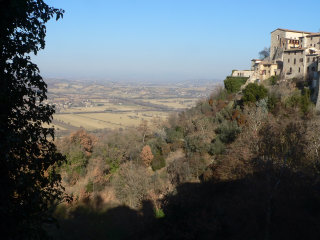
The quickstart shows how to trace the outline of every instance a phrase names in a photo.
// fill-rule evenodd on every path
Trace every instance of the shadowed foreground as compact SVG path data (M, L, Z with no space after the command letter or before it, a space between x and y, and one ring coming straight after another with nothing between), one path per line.
M141 211L136 211L124 206L109 209L104 211L93 204L76 208L71 213L71 217L65 218L60 213L60 229L53 231L55 239L320 239L320 204L319 183L314 179L304 177L303 173L294 173L287 170L280 173L263 171L239 180L222 182L187 183L179 186L175 195L167 196L163 201L163 209L166 215L164 218L156 219L153 213L153 205L149 202L144 202Z

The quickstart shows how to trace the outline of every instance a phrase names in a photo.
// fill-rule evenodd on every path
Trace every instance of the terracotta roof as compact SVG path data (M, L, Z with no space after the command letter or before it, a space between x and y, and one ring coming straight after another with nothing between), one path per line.
M277 30L288 32L305 33L312 34L313 34L313 32L301 31L296 30L292 30L279 28L275 29L275 30L270 33L272 33Z
M263 61L260 59L253 59L250 61Z

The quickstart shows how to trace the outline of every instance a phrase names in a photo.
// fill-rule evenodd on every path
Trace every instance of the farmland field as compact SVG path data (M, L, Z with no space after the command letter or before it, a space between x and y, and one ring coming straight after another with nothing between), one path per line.
M78 81L71 81L52 79L47 80L48 86L48 103L55 105L56 111L54 117L53 124L59 137L81 128L84 128L89 131L95 131L103 129L122 129L133 126L137 126L144 120L162 121L166 119L171 112L178 112L191 107L195 105L197 101L208 96L217 85L215 82L198 85L190 84L172 84L168 85L154 84L148 84L112 83L108 82L102 83Z

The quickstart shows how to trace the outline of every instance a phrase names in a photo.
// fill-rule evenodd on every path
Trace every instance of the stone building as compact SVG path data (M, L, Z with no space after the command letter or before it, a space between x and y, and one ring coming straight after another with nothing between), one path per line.
M258 68L258 72L259 80L262 81L263 81L270 78L272 76L278 75L277 74L277 69L278 65L275 63L270 62L272 61L263 61L259 63Z
M260 59L252 59L251 62L251 70L253 71L257 71L258 69L259 63L263 61Z
M254 72L255 71L249 70L234 70L232 73L232 77L251 77Z
M288 50L301 47L301 44L304 38L309 35L314 33L311 32L299 31L279 28L271 32L271 37L270 56L270 60L274 62L279 61L283 61L283 54L285 50Z
M302 41L303 43L302 47L306 47L311 48L320 49L320 33L313 33L309 35L308 34L305 38L305 41Z
M284 50L283 57L283 63L282 74L285 80L286 79L299 78L307 81L311 81L316 78L317 78L318 74L317 75L318 67L318 58L320 51L314 48L291 48L293 49Z
M317 82L319 82L319 67L320 45L320 33L316 33L278 28L271 32L271 39L270 54L269 58L261 60L262 59L251 59L251 71L234 71L232 76L238 76L240 77L245 76L249 77L247 84L250 82L258 82L263 81L273 76L281 76L282 79L288 80L292 78L309 81L314 88Z
M279 28L271 32L271 37L270 58L273 63L277 63L278 67L278 73L281 74L284 79L289 79L296 78L311 81L317 78L318 60L317 56L319 55L320 43L320 33L313 33L311 32L282 29Z
M297 48L295 49L290 49L284 50L283 57L283 67L282 71L285 78L304 78L305 76L306 70L305 68L306 64L305 48Z

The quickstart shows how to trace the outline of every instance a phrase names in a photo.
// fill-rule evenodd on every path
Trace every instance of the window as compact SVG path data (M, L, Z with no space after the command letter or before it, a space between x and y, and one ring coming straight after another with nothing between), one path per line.
M288 63L290 63L290 59L288 59Z
M307 72L309 72L309 67L307 67Z
M299 72L300 74L300 66L298 70Z
M315 62L315 57L313 57L313 62Z
M294 55L296 55L296 52L294 52Z
M307 59L307 63L311 62L310 61L309 56Z
M294 64L296 64L296 59L294 59Z
M303 58L300 58L300 62L303 62Z
M277 40L279 40L279 35L277 35Z
M289 71L291 74L292 70L292 69L291 66Z

